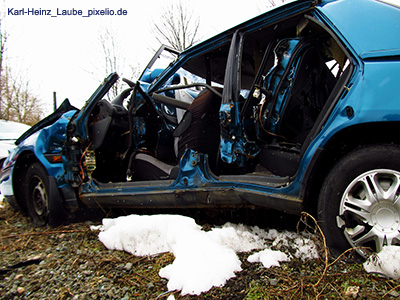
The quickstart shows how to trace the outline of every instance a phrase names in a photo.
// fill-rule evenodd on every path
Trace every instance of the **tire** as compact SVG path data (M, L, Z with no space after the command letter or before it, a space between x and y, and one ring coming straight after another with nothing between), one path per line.
M47 224L49 215L49 178L47 173L44 167L40 163L36 162L28 167L26 174L25 195L26 205L28 214L34 226L43 226Z
M348 248L356 248L357 253L363 258L367 257L368 248L375 252L379 252L384 245L400 245L400 147L396 145L371 145L351 151L339 161L328 174L321 190L318 202L318 219L325 236L327 244L334 256L338 256Z

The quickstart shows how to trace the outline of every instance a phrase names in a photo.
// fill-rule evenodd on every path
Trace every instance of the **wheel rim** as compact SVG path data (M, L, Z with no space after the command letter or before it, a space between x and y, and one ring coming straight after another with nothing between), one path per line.
M46 216L47 212L47 205L48 201L45 186L43 182L39 177L35 176L32 180L32 200L33 208L35 212L38 216Z
M400 172L386 169L376 169L362 174L352 181L345 191L341 200L337 222L338 227L344 229L344 233L351 246L357 248L357 252L363 256L367 256L366 248L370 248L376 252L381 251L383 246L388 245L396 245L400 244L400 199L399 195L400 179Z

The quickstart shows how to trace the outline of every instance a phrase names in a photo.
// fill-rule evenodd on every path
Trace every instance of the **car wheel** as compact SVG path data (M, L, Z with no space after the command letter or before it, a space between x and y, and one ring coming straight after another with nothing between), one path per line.
M355 150L343 157L328 174L320 193L318 205L318 218L326 239L328 246L335 257L350 247L355 248L359 255L366 258L369 249L377 253L386 245L400 245L400 147L396 145L374 145Z
M26 175L26 203L28 214L31 218L32 222L35 226L43 226L47 223L48 219L49 211L49 201L48 203L49 195L49 190L48 175L46 171L43 166L39 163L33 163L28 169Z

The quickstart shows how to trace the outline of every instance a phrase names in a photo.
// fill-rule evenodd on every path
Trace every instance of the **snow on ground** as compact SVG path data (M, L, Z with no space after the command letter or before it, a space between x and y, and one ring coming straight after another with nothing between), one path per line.
M316 245L310 238L289 231L279 232L274 229L266 231L255 226L251 227L229 223L206 232L191 218L177 215L155 215L147 216L132 215L111 219L103 219L103 225L95 228L100 230L99 239L108 249L125 251L138 256L152 255L164 252L172 252L175 258L174 262L160 270L159 275L168 280L167 286L169 290L180 290L183 295L188 294L198 295L214 287L223 286L227 280L235 276L235 272L241 271L241 263L236 253L254 250L260 251L253 254L247 259L251 262L260 262L266 267L279 266L279 262L289 261L292 256L288 253L270 249L267 244L295 247L295 258L306 260L318 257Z
M274 266L279 267L280 265L279 261L280 262L286 262L290 261L289 257L284 253L283 252L269 249L264 250L251 255L248 257L248 261L253 263L257 262L261 262L262 263L264 267L269 268Z
M396 279L400 279L400 246L384 246L382 251L377 254L372 254L369 258L364 264L364 269L369 273L376 273L385 277Z
M286 231L280 232L274 229L266 231L255 226L253 227L228 223L223 226L214 228L209 232L202 231L192 218L176 215L155 215L147 216L132 215L113 219L103 219L103 226L92 226L92 230L100 230L99 239L108 249L126 251L137 256L145 256L168 252L174 253L175 258L174 262L160 270L159 275L169 280L168 285L168 290L181 290L182 294L199 294L208 290L214 286L223 286L228 279L234 277L236 272L241 270L241 263L235 253L259 250L248 257L248 261L253 263L260 262L267 268L275 266L279 267L281 262L291 261L292 255L281 251L273 250L267 245L289 247L295 258L304 260L318 258L316 245L311 239L293 232ZM368 272L395 279L400 279L400 246L385 246L380 253L372 255L364 264L364 269ZM3 208L3 197L0 193L0 208Z

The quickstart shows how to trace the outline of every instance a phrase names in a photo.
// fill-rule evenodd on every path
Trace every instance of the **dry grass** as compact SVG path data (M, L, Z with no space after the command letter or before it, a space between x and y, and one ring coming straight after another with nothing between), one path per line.
M179 291L166 292L166 281L158 276L159 269L173 262L173 255L166 253L149 257L136 257L124 252L107 250L97 239L97 232L91 231L87 223L80 223L54 228L47 227L37 228L31 226L29 219L5 205L0 211L0 248L1 252L0 275L0 298L9 299L19 298L34 299L48 298L55 299L99 299L107 298L122 299L165 299L172 293L178 299L384 299L398 298L400 290L399 281L385 279L365 272L361 264L351 262L352 250L346 253L338 259L334 260L330 257L324 242L324 238L312 217L304 214L300 227L302 231L307 231L313 234L320 246L320 259L307 261L295 260L284 264L279 268L265 269L262 265L247 262L248 253L240 253L243 271L238 273L222 287L216 287L199 296L181 296ZM22 261L25 265L15 266Z

